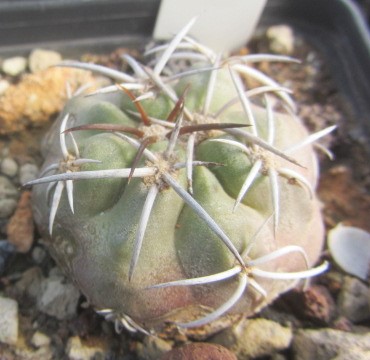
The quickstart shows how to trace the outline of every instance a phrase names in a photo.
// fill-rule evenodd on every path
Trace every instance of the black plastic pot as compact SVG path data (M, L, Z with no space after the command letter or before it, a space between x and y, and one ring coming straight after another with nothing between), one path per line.
M0 1L0 57L26 53L34 47L43 47L59 50L66 56L77 55L86 51L105 52L119 46L141 47L149 40L154 26L160 0L24 0ZM286 23L291 25L321 51L325 57L340 90L352 105L354 113L358 120L359 128L351 135L363 143L370 143L370 103L369 99L370 89L370 37L364 20L354 3L349 0L269 0L260 22L260 27L280 23Z

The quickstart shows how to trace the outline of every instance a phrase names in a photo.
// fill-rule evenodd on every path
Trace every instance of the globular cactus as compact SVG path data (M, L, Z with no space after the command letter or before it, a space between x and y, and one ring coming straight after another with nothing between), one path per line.
M169 43L150 50L155 56L151 66L145 66L128 56L124 57L134 72L130 75L96 65L70 61L60 65L82 68L110 77L117 83L87 96L73 96L44 141L45 162L40 178L27 184L34 185L33 205L36 222L55 259L98 312L131 330L158 331L171 324L185 329L235 318L241 314L251 315L296 284L297 280L317 275L327 268L326 262L316 268L310 268L318 259L323 243L323 228L319 203L314 192L318 174L312 143L334 129L330 128L310 136L294 113L294 104L287 90L248 64L257 61L294 61L287 57L267 55L252 55L223 58L185 35L190 24ZM262 85L249 89L245 85L250 78ZM179 63L192 63L188 69L177 70Z

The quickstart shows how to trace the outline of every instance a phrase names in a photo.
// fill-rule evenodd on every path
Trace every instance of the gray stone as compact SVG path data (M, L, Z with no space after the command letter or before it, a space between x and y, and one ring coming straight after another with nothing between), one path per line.
M269 40L269 45L271 52L289 55L293 53L294 47L294 35L293 31L291 27L286 25L276 25L268 28L266 32L267 39Z
M14 211L17 205L17 200L19 196L19 192L16 188L8 178L4 176L0 176L0 218L5 218L10 216Z
M9 157L5 157L1 162L1 166L0 167L1 173L10 177L15 177L13 176L17 175L18 169L18 165L15 160Z
M28 60L23 57L18 56L10 58L4 60L2 64L2 71L6 74L12 76L17 76L24 72L27 66L27 61Z
M370 318L370 307L369 303L370 295L370 291L369 287L355 277L346 276L340 293L338 299L338 306L340 313L346 317L354 323L362 322Z
M69 360L82 360L99 359L103 359L107 358L105 355L107 350L105 345L95 342L94 345L90 345L84 344L78 336L73 337L69 338L66 349L66 351Z
M47 69L49 67L61 62L62 58L60 54L60 53L54 51L41 49L34 49L31 53L29 57L29 67L32 73Z
M22 275L21 279L16 282L15 287L20 294L25 294L31 298L35 301L40 294L41 290L41 285L44 278L42 274L42 271L40 267L33 267L26 270Z
M44 279L41 284L41 290L37 300L38 309L43 312L60 320L69 319L75 316L80 295L79 291L75 288L73 284L69 283L62 277L53 277Z
M29 181L36 179L38 177L39 171L38 167L35 164L27 163L23 165L22 165L19 170L19 180L22 185Z
M232 327L221 332L212 338L211 341L224 346L236 354L238 358L247 359L251 359L256 357L271 356L275 353L282 350L287 349L290 345L292 338L292 330L277 323L266 319L255 319L251 320L244 320L240 322Z
M32 251L32 257L33 261L37 264L41 264L45 259L47 254L46 250L42 247L40 246L35 246L33 250Z
M3 297L0 297L0 342L8 344L15 344L18 339L18 304L15 300Z
M294 360L315 360L336 359L338 360L361 359L370 352L370 333L357 334L330 329L324 329L320 330L299 330L293 339L292 346L294 356ZM350 358L348 353L352 353Z

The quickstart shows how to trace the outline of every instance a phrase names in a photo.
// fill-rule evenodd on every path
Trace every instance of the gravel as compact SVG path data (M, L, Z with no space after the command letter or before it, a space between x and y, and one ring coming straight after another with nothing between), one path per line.
M8 344L15 344L18 339L18 321L19 323L18 314L18 305L16 301L12 299L3 297L0 296L0 343L2 342Z
M16 187L8 178L4 176L0 176L0 218L6 218L10 216L14 211L17 205L17 200L19 196L19 192Z

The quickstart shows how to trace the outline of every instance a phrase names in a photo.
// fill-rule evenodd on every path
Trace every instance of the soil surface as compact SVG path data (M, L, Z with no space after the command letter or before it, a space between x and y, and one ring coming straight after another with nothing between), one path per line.
M0 297L14 299L18 305L19 334L16 344L0 343L0 359L128 359L155 359L186 340L186 338L169 340L149 339L141 335L133 335L126 332L116 333L112 324L105 321L90 308L85 306L83 297L64 287L70 296L61 303L54 301L44 302L36 292L45 293L51 279L65 286L65 281L45 248L31 219L32 215L29 205L30 197L28 190L21 188L21 171L27 164L41 166L40 141L55 117L57 110L53 108L46 122L44 113L39 123L21 123L20 131L10 131L0 136L0 158L3 163L5 158L13 160L17 166L16 172L7 174L3 171L0 175L10 180L18 192L14 209L0 219L0 240L12 240L19 250L7 248L7 241L3 241L0 248ZM328 231L339 223L358 227L370 232L369 214L370 210L370 168L366 150L347 135L357 125L351 106L339 91L330 74L330 69L320 54L296 33L292 56L301 60L300 64L261 62L258 67L278 82L292 89L298 108L298 113L312 133L335 123L339 128L320 142L334 154L333 161L319 151L321 173L318 194L322 202L325 225ZM308 290L296 289L282 296L273 304L255 316L255 319L265 319L291 329L293 338L283 347L277 347L250 358L269 359L297 359L297 339L302 330L326 331L333 329L345 334L370 332L370 305L361 303L363 317L354 315L344 304L346 295L357 285L370 302L369 284L347 275L335 265L326 248L322 256L331 262L331 270L312 281ZM84 54L83 59L122 69L124 65L119 55L127 49L120 49L109 55ZM267 41L259 39L251 42L241 53L265 53L271 50ZM25 75L11 77L3 74L3 79L16 86ZM58 316L61 307L70 305L74 300L76 308L62 316ZM215 341L231 348L237 355L239 350L223 341Z

